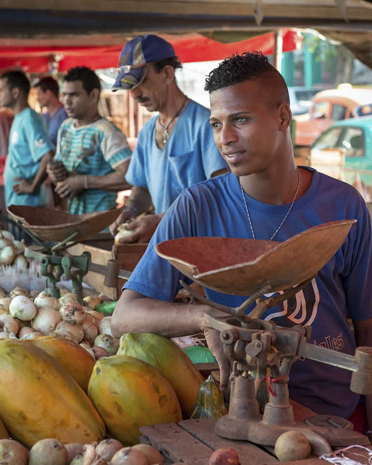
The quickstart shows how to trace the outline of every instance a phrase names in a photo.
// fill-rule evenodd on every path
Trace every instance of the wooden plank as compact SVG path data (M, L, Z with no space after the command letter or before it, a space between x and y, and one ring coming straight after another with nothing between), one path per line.
M233 447L237 452L240 459L241 465L261 465L264 463L278 463L278 460L274 457L253 444L245 441L235 441L219 437L214 432L215 420L204 419L202 420L187 420L179 422L179 426L198 439L209 447L214 450L224 447Z
M140 433L150 440L151 445L158 449L166 458L172 461L172 463L179 462L189 465L206 465L213 451L194 437L174 423L169 424L140 427Z

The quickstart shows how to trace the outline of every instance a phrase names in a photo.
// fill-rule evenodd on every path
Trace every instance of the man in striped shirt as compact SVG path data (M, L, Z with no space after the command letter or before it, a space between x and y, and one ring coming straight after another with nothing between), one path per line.
M116 192L130 188L125 178L131 154L125 135L112 123L99 115L98 106L100 91L100 83L98 77L91 69L84 67L76 67L69 70L64 79L62 90L62 99L69 117L61 126L58 133L56 157L54 161L48 165L48 173L55 186L55 193L63 199L67 199L67 209L70 214L80 214L107 210L116 207Z

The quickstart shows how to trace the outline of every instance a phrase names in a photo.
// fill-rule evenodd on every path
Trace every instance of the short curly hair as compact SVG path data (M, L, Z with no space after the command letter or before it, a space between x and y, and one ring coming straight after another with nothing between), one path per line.
M263 92L263 96L267 98L269 105L276 106L282 103L290 103L288 89L284 79L280 73L269 63L267 57L262 54L262 52L254 51L252 52L245 52L240 55L235 54L221 62L218 67L211 71L207 77L204 90L211 93L217 90L250 80L255 80Z

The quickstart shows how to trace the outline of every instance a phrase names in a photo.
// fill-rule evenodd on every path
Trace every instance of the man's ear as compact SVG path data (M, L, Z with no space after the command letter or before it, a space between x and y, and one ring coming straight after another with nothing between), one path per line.
M289 104L287 103L283 103L278 107L278 112L280 127L281 130L287 130L290 126L292 119L292 115Z
M98 88L97 90L96 88L91 91L90 96L91 100L98 103L99 99L100 92Z
M174 82L175 74L175 70L172 65L168 65L164 67L162 71L164 72L165 78L165 84L170 84L173 80Z
M13 89L11 89L11 93L14 99L18 99L20 95L20 89L17 87L13 87Z

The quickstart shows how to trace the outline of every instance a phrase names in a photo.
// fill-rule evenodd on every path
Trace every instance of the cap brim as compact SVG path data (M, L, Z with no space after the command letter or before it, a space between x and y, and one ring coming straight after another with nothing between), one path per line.
M131 69L129 73L119 73L114 84L112 89L115 91L121 89L125 90L129 90L133 89L138 86L142 83L146 75L148 70L148 66L141 66L143 67L135 68Z

